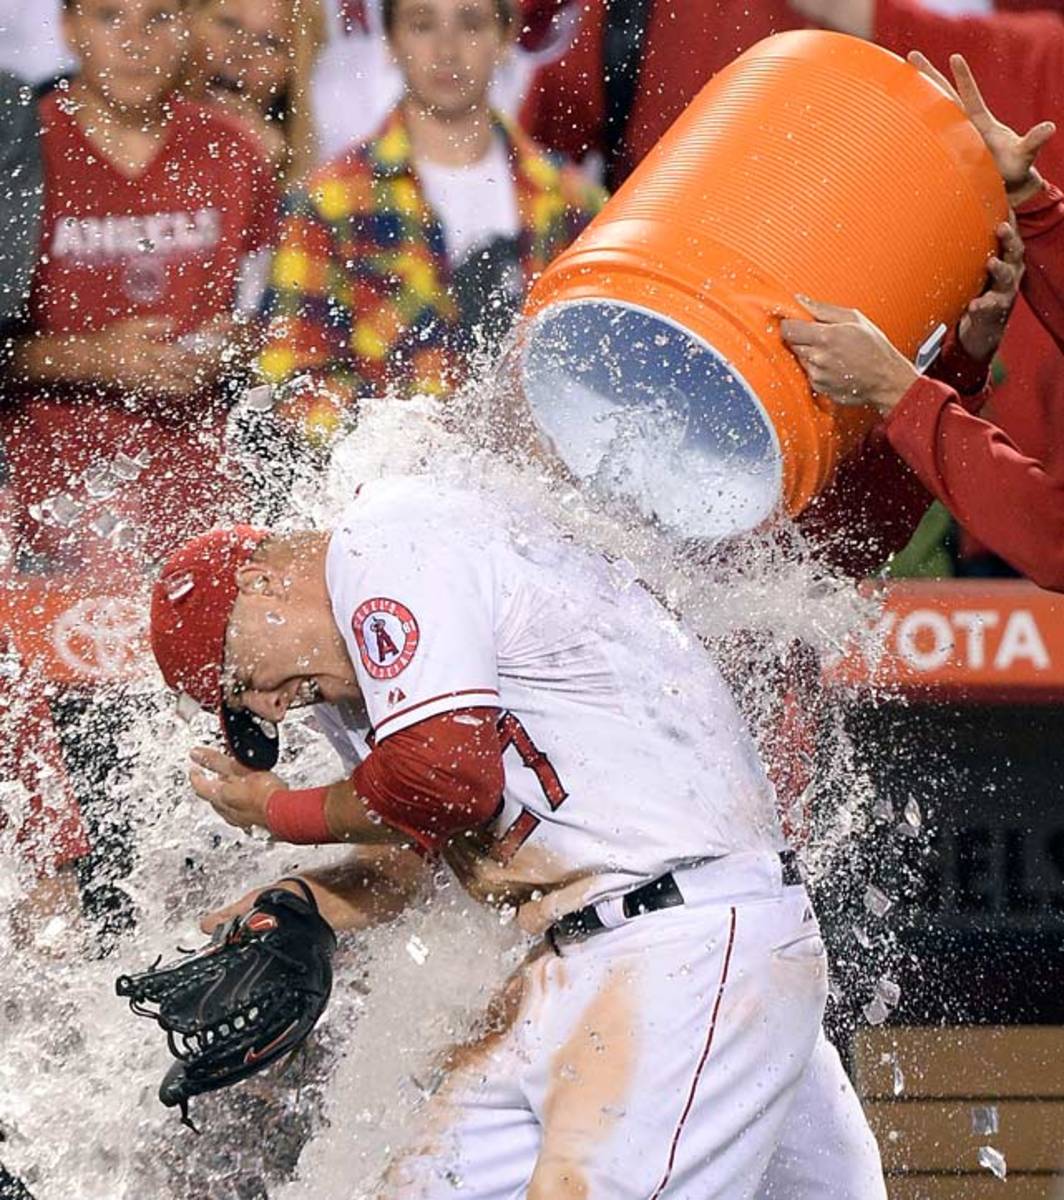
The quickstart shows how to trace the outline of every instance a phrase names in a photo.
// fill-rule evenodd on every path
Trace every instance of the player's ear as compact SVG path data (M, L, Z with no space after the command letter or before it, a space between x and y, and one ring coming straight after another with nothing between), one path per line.
M284 589L281 574L268 564L253 561L242 565L236 570L236 581L238 590L242 595L276 597L281 595Z

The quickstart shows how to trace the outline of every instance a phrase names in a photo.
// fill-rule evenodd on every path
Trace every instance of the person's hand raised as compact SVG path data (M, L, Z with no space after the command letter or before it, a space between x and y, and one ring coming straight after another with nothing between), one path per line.
M209 747L198 747L191 752L191 758L197 767L190 770L190 782L195 793L209 803L223 820L231 825L247 830L256 827L267 828L267 804L271 795L285 787L284 781L272 772L252 770L244 766L231 756Z
M995 117L985 102L970 67L962 55L954 54L950 59L953 83L919 51L911 51L907 60L945 91L961 108L982 137L1004 182L1010 206L1014 208L1037 193L1044 183L1034 166L1040 151L1057 131L1053 121L1042 121L1021 135Z

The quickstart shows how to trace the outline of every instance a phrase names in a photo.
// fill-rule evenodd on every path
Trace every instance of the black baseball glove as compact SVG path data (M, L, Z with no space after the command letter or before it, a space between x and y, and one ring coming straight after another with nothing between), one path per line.
M311 890L297 878L306 899L279 887L263 891L250 911L218 929L207 946L178 961L137 975L118 977L116 993L129 999L132 1012L155 1019L166 1033L171 1052L178 1060L164 1076L158 1095L165 1106L179 1106L187 1124L189 1098L234 1084L261 1070L302 1043L323 1013L330 995L335 934L320 916Z

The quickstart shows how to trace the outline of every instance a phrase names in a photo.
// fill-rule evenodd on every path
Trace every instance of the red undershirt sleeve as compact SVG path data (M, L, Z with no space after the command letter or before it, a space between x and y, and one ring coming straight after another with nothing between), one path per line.
M1030 306L1060 348L1064 352L1064 194L1056 187L1049 185L1016 210L1018 230L1025 243L1027 268L1023 283L1023 293Z
M998 427L966 411L957 401L957 394L940 382L921 378L908 392L887 420L887 437L898 454L910 465L922 482L972 534L1036 583L1053 590L1064 590L1064 481L1051 477L1041 463L1024 455Z
M978 362L964 350L956 325L947 335L939 355L926 372L930 378L941 381L956 392L963 407L972 412L977 412L986 401L989 376L989 363Z
M491 821L499 809L505 781L496 710L484 707L445 712L403 729L382 740L352 776L356 791L368 808L387 824L411 837L423 851L436 855L454 835L477 828Z

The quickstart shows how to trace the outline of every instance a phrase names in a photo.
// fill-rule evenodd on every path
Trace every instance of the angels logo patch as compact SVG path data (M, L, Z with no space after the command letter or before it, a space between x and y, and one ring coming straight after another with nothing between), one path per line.
M413 659L419 642L419 628L416 620L408 608L395 600L379 597L368 600L361 604L352 617L352 627L362 662L371 677L377 680L390 680L399 675Z

